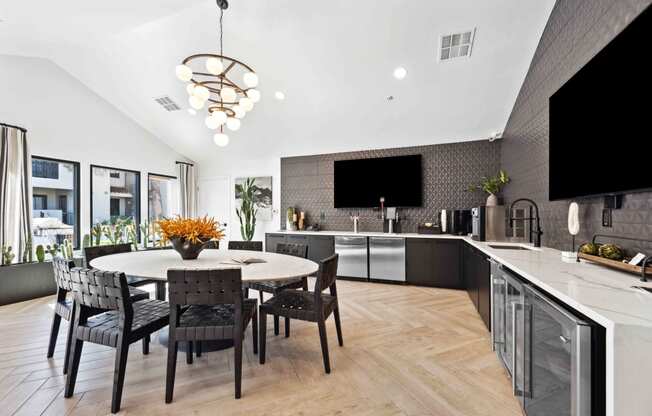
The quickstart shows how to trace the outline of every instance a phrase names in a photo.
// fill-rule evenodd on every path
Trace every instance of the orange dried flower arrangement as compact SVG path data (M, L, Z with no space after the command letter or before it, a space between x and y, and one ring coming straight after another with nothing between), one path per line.
M166 241L171 240L176 238L183 239L192 243L204 243L211 240L221 240L224 236L224 232L220 229L219 224L214 218L206 216L202 218L183 218L179 216L169 219L164 219L157 222L160 227L162 236Z

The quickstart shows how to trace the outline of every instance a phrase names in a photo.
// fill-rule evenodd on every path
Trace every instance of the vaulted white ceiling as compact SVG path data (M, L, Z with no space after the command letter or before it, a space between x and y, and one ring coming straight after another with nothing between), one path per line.
M179 152L197 161L227 160L244 155L254 158L416 145L485 138L504 127L555 0L329 0L231 0L224 21L225 54L243 60L258 72L263 100L244 118L240 132L230 132L231 144L224 149L212 145L212 132L205 127L203 112L193 117L184 110L188 107L185 87L174 75L174 66L190 53L218 51L217 30L218 9L213 0L115 0L108 2L73 0L58 2L26 0L4 0L0 6L0 53L44 57L49 58ZM478 28L471 58L441 63L436 58L441 34ZM177 112L167 112L152 99L167 94L185 109ZM399 65L408 69L408 76L400 82L392 77L392 70ZM285 92L285 101L273 99L276 90Z

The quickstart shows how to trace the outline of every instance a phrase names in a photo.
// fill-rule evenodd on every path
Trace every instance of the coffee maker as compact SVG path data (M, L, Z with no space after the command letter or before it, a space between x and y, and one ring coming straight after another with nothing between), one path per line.
M472 224L472 239L478 241L486 241L486 206L479 206L481 207L471 208Z

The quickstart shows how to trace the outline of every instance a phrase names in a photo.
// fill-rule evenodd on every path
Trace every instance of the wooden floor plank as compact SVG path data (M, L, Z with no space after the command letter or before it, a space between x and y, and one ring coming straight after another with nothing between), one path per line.
M347 281L338 282L340 297L345 347L338 347L332 318L327 324L332 370L330 375L324 374L316 324L292 321L292 337L274 336L269 322L267 361L262 367L251 351L251 331L246 333L243 372L243 397L234 400L233 350L206 353L192 365L185 365L185 354L179 354L174 402L165 405L164 394L167 350L154 337L149 356L142 356L139 342L130 348L121 414L144 416L153 415L233 415L308 415L417 416L434 415L459 416L520 415L520 409L504 371L490 347L489 335L464 291ZM0 330L4 335L0 340L0 415L104 415L109 414L114 360L114 349L88 344L84 347L75 394L70 400L63 397L64 378L62 372L66 323L62 324L54 357L48 360L45 356L51 323L53 296L0 307Z

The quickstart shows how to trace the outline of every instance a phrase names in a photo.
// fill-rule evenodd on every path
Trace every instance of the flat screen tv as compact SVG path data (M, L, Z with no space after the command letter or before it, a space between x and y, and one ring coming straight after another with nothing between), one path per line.
M652 68L649 63L649 45L652 38L652 6L648 8L640 15L557 91L549 98L549 200L558 200L601 195L619 194L652 189L652 113L650 103L652 99Z
M421 155L349 160L334 161L334 208L367 208L380 206L380 198L385 197L385 207L417 207L422 205L422 177Z

